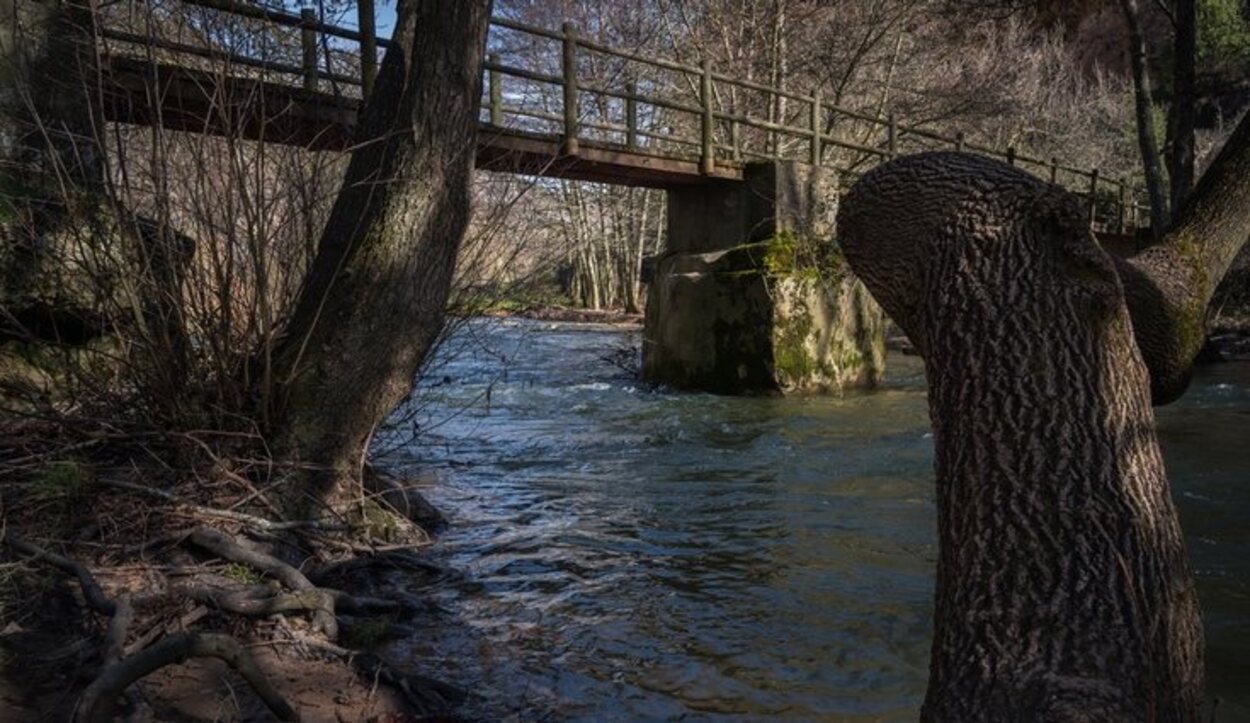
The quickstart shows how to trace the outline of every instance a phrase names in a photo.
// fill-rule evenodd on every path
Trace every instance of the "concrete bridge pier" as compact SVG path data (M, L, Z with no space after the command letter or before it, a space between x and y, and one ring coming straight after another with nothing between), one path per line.
M838 182L832 170L791 161L748 164L742 181L712 181L668 190L668 247L656 261L650 278L643 344L643 376L649 381L725 394L824 393L877 384L884 371L884 316L861 283L852 276L836 244L834 223L838 200Z

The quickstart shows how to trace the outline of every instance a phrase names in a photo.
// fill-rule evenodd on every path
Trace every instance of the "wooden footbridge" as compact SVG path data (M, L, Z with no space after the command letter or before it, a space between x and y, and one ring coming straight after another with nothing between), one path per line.
M838 107L822 101L819 92L804 94L722 74L706 62L696 66L612 48L580 36L570 23L555 31L495 16L488 45L477 157L481 169L629 185L670 188L743 178L744 163L753 160L796 160L829 167L852 177L899 153L942 147L984 153L1027 168L1090 199L1090 221L1103 230L1122 233L1136 226L1142 209L1138 191L1123 181L1100 177L1099 172L1023 155L1011 147L1000 151L902 122L896 117ZM117 3L102 9L96 21L102 72L106 80L105 116L108 120L334 151L350 149L357 113L372 89L380 55L391 43L376 34L373 0L358 2L357 29L326 23L308 8L298 14L237 0L182 0L170 3Z

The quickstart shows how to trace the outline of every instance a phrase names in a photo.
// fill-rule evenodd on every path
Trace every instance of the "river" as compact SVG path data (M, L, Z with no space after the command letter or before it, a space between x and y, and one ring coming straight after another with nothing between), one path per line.
M931 438L920 361L893 353L884 389L834 398L734 398L649 389L616 363L635 357L637 330L510 320L466 323L443 348L404 413L406 423L377 444L391 464L438 472L439 481L423 491L452 521L429 555L460 574L421 593L430 605L397 648L424 673L474 691L462 714L485 720L752 720L915 721L926 682L936 550ZM1208 694L1221 697L1219 721L1250 719L1250 363L1204 367L1184 400L1160 410L1158 423L1168 469L1198 578L1207 631Z

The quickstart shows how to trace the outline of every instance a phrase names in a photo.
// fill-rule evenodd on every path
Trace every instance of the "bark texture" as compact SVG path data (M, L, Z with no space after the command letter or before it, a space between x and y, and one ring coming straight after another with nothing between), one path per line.
M419 368L441 328L457 250L467 224L481 82L480 72L491 2L483 0L450 3L439 0L410 0L399 3L395 45L387 51L372 97L363 112L356 148L320 242L319 251L276 359L286 395L279 435L284 455L322 468L310 475L311 489L302 490L322 499L341 491L345 482L358 480L365 447L374 427L410 393Z
M867 173L845 200L838 221L845 257L895 321L902 326L925 358L936 447L939 555L930 684L922 715L925 721L1197 721L1203 681L1201 628L1195 591L1156 439L1147 368L1137 346L1118 268L1088 231L1083 204L1067 193L997 161L958 153L932 153L901 158Z
M1205 341L1207 309L1214 292L1250 236L1250 126L1250 115L1242 120L1179 210L1160 242L1127 261L1118 262L1138 343L1150 373L1152 396L1156 405L1176 400L1187 389L1193 361Z

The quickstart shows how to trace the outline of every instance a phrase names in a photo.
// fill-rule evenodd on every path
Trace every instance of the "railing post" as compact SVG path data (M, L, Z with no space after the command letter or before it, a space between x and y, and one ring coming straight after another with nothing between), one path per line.
M1119 182L1117 209L1118 213L1117 218L1118 233L1124 234L1126 230L1127 220L1127 187L1125 179L1121 178Z
M897 154L897 121L894 114L890 113L888 117L888 124L887 147L889 158L894 158Z
M303 86L305 90L316 92L318 88L317 65L316 28L317 18L316 11L311 8L303 8L300 13L301 19L301 40L302 52Z
M1050 164L1050 183L1053 185L1057 185L1058 168L1058 157L1052 157Z
M358 0L358 26L361 37L360 45L361 51L361 74L362 94L364 98L368 98L372 93L377 71L377 50L374 0Z
M730 144L732 148L732 156L733 160L737 161L741 160L741 148L740 125L737 120L731 120L730 125Z
M1099 170L1095 168L1091 170L1090 178L1089 197L1089 221L1091 228L1094 224L1097 216L1097 199L1096 195L1099 177Z
M701 145L702 147L701 168L702 174L711 175L715 169L714 140L713 87L711 65L709 59L703 59L702 64L701 100L702 110Z
M501 127L503 123L502 86L501 75L497 69L491 67L488 72L489 92L489 117L491 126ZM493 66L498 65L501 58L496 54L490 54L487 61Z
M638 89L636 80L630 78L627 82L626 86L627 92L625 112L626 110L626 146L629 151L635 151L638 149L637 122L637 104L636 97Z
M577 59L577 31L572 23L566 21L563 25L563 59L564 151L565 155L576 156L579 152L579 97L576 67Z
M961 152L965 151L965 135L962 131L956 134L956 151Z
M1014 146L1009 146L1007 150L1007 163L1013 167L1016 163L1016 150Z
M823 124L823 108L821 98L821 92L818 87L812 94L810 123L812 136L810 148L811 152L810 163L814 166L819 166L822 161L822 140L821 136Z

